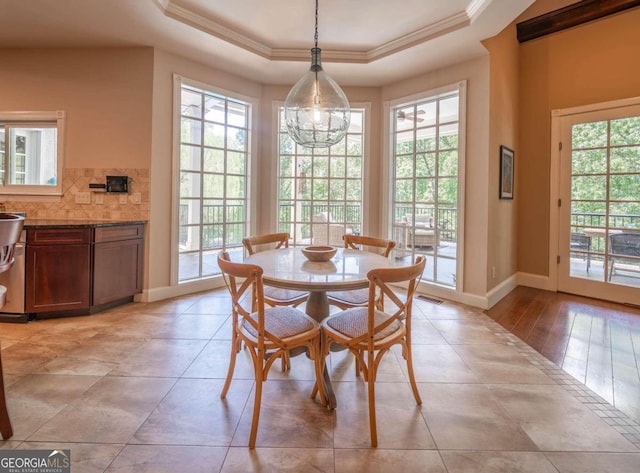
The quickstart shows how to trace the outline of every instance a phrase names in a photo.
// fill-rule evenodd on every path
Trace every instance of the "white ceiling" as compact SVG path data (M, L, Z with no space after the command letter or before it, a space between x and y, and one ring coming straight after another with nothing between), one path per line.
M263 83L292 84L307 70L313 44L315 0L0 0L0 48L136 46L153 46ZM499 33L535 0L319 0L319 40L325 70L342 85L379 86L432 70L444 67L485 54L480 41Z

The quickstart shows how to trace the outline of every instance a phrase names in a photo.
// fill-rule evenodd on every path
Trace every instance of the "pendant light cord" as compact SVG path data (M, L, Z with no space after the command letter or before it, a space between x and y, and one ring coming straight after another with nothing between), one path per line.
M318 0L316 0L315 5L315 34L314 38L315 48L318 48Z

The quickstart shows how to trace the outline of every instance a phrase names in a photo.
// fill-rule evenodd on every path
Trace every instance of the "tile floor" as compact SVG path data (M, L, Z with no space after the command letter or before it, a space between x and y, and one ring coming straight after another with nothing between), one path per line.
M383 359L377 385L379 448L370 449L365 385L355 377L352 357L345 352L331 353L330 366L339 406L331 412L309 398L314 376L310 360L297 356L287 374L274 368L265 389L256 450L247 449L252 403L252 371L246 352L240 358L227 400L219 400L230 348L229 299L225 290L217 291L150 304L136 303L91 316L37 321L26 324L0 324L0 334L8 403L15 434L11 440L0 443L0 448L70 448L74 473L108 472L327 472L409 472L633 473L640 471L640 426L476 309L451 303L437 304L415 299L414 359L423 405L415 406L400 353L395 349Z
M640 307L620 304L563 293L547 291L521 286L512 291L485 313L492 319L557 365L580 382L635 420L640 421Z

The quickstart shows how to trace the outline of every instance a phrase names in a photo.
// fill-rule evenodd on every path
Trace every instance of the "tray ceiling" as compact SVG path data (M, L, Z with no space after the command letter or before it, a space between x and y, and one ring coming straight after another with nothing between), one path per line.
M314 32L314 0L64 0L0 0L0 46L14 48L134 46L151 46L268 84L291 84L307 69ZM379 86L486 54L481 41L498 33L531 4L532 0L319 0L319 45L323 50L323 62L328 73L343 85Z

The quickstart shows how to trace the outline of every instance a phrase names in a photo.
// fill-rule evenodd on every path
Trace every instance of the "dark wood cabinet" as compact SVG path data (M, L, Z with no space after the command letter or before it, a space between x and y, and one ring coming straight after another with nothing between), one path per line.
M90 306L91 240L91 228L66 228L62 229L40 228L27 231L26 259L25 306L26 311L36 313L69 310L88 310Z
M143 225L126 225L128 226L106 227L96 228L94 238L94 254L92 304L94 306L101 305L127 298L142 291L143 257Z
M144 224L105 225L104 226L27 228L26 252L25 309L27 313L71 315L92 313L109 306L132 300L135 294L142 292L144 233Z

